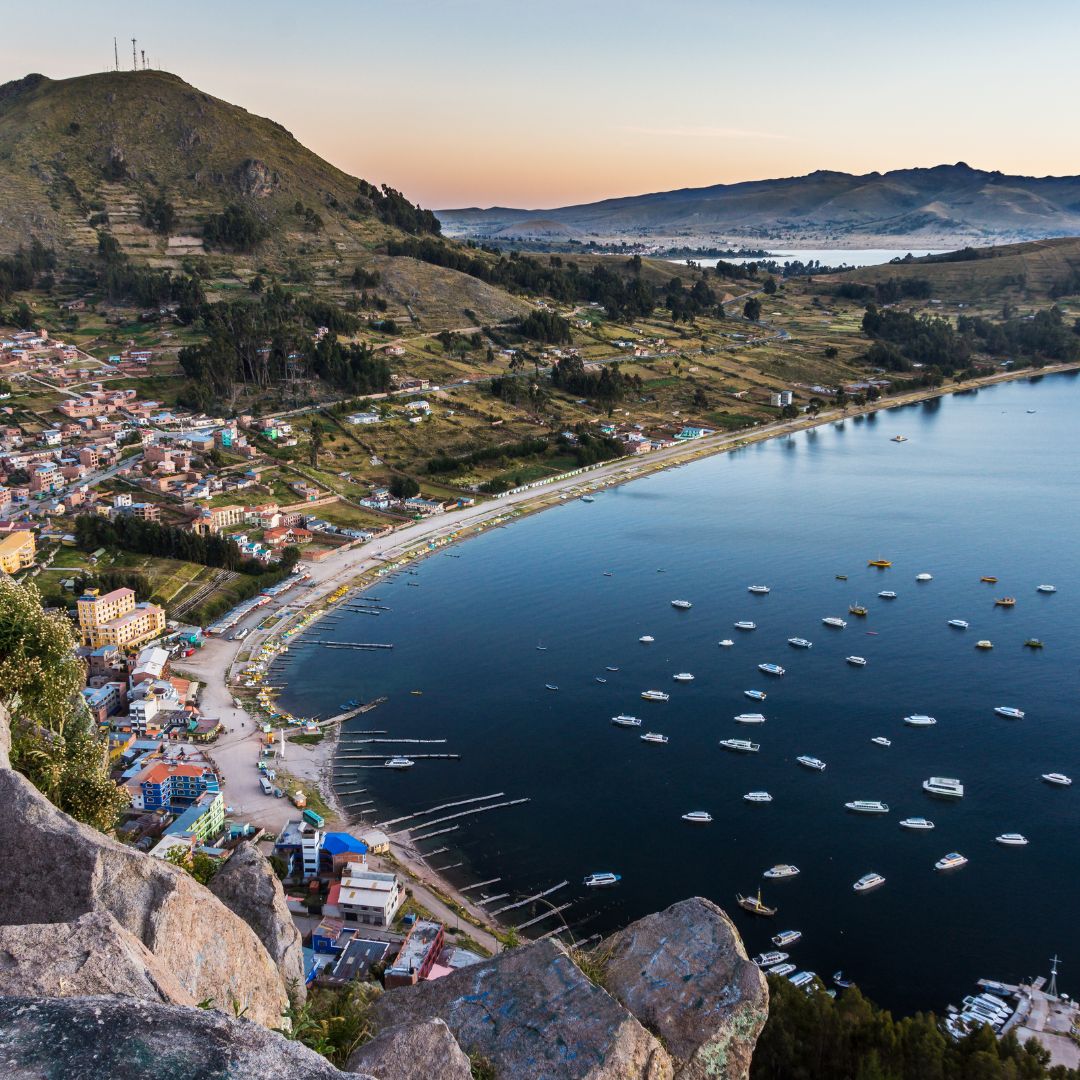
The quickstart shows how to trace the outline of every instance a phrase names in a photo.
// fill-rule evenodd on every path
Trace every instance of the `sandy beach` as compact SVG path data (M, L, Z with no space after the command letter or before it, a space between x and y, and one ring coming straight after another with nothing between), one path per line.
M220 718L226 731L210 749L221 773L226 800L235 821L249 821L274 834L298 812L288 799L264 795L259 785L260 719L239 706L229 685L248 667L247 659L265 646L279 647L282 635L342 585L365 585L386 567L412 561L513 518L546 509L597 488L621 484L679 464L836 421L1010 380L1079 369L1075 363L999 373L934 389L919 390L862 406L824 410L815 417L807 416L731 433L718 434L631 458L621 458L575 475L556 479L467 508L411 523L384 537L340 551L315 564L304 564L311 580L260 610L241 625L255 624L242 642L213 636L181 667L203 683L200 702L203 714ZM393 853L399 868L406 871L418 900L452 925L460 917L435 894L435 890L464 907L479 921L492 926L492 919L442 880L409 845L406 833L394 837ZM284 759L274 763L302 783L317 786L324 800L336 810L338 826L348 826L331 786L331 767L337 740L337 729L327 729L324 740L313 746L285 742ZM498 944L493 936L462 922L462 929L494 952ZM276 612L282 613L266 630L257 628Z

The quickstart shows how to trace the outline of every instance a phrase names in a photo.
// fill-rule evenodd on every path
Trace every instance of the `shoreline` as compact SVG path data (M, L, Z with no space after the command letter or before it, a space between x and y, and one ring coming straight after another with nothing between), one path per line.
M558 505L600 488L617 486L680 465L835 422L1012 381L1080 370L1080 361L1000 372L940 387L924 388L863 405L826 409L817 414L738 431L721 433L644 455L617 459L571 476L553 479L458 512L421 520L376 541L340 553L340 567L329 559L312 567L312 591L297 608L262 632L255 628L243 643L210 638L198 658L207 665L191 665L204 683L204 696L233 703L232 687L240 676L240 655L266 654L265 667L297 635L351 594L371 587L382 577L483 532ZM401 871L416 895L440 917L461 923L460 912L448 907L443 897L468 914L464 931L488 947L507 929L474 905L414 851L407 830L392 842L392 865ZM340 736L340 722L312 750L312 757L297 778L312 783L344 827L351 824L333 786L333 767ZM281 823L297 813L289 800L261 797L258 813ZM242 709L232 711L254 721L250 732L237 745L251 748L251 763L258 759L260 717ZM231 780L222 766L223 782ZM294 605L286 600L279 611ZM487 932L472 924L475 919Z

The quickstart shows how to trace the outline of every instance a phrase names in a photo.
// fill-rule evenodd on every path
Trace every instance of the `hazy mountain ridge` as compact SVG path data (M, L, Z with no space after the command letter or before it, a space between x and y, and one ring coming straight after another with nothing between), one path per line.
M857 175L825 170L798 177L691 188L610 199L554 209L471 208L436 211L448 235L479 237L512 235L514 227L539 218L590 239L642 239L659 242L694 237L703 241L732 240L865 246L889 240L891 246L917 241L926 246L956 246L964 244L1032 240L1080 233L1080 177L1024 177L980 170L959 164Z

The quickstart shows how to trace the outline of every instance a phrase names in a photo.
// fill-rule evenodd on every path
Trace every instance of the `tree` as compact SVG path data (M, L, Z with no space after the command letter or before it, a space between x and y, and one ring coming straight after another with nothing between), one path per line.
M319 460L319 454L324 446L324 440L323 429L321 423L317 417L312 417L310 425L310 463L313 468L318 468Z
M203 885L207 885L221 867L221 862L204 853L175 845L165 853L165 860L173 865L183 869Z
M757 297L752 296L746 302L743 309L743 314L746 319L753 322L759 321L761 313L761 304Z
M411 477L407 476L395 475L391 480L388 486L390 494L395 498L402 499L413 497L419 494L420 487L417 481Z
M775 278L771 275L767 275L763 284L763 292L767 295L772 295L776 293L777 289L777 284Z

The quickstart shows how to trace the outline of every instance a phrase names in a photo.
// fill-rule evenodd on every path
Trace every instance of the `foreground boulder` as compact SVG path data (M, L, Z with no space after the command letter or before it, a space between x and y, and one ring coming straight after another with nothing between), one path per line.
M144 1080L148 1077L189 1080L344 1080L345 1075L314 1051L254 1023L229 1017L217 1012L106 996L54 998L0 997L0 1074L8 1080Z
M471 1064L443 1020L432 1019L410 1024L395 1025L385 1029L372 1041L355 1050L348 1059L346 1069L351 1072L367 1073L382 1080L472 1080Z
M748 959L737 929L725 913L708 899L691 898L637 921L608 938L594 951L594 957L605 965L603 984L643 1025L658 1035L675 1061L676 1076L684 1080L744 1080L748 1075L751 1055L768 1013L768 991L764 974Z
M0 768L0 898L0 925L15 926L28 923L70 923L89 912L106 912L139 941L197 1002L209 1001L225 1011L237 1010L260 1023L276 1027L288 1003L286 988L274 962L252 929L188 874L162 861L135 851L78 822L57 809L22 775Z
M209 885L210 891L235 914L252 928L274 961L294 1003L302 1003L306 996L302 938L289 912L283 888L269 861L251 844L245 843L234 851L222 868L212 878Z
M172 974L141 942L125 929L107 912L89 912L70 922L0 926L0 995L55 997L109 994L193 1007L197 1003Z
M673 1075L672 1062L661 1044L610 995L590 982L559 944L550 939L512 950L439 979L385 992L374 1006L373 1016L378 1027L442 1018L463 1050L489 1060L498 1077L541 1077L548 1080L667 1080Z

